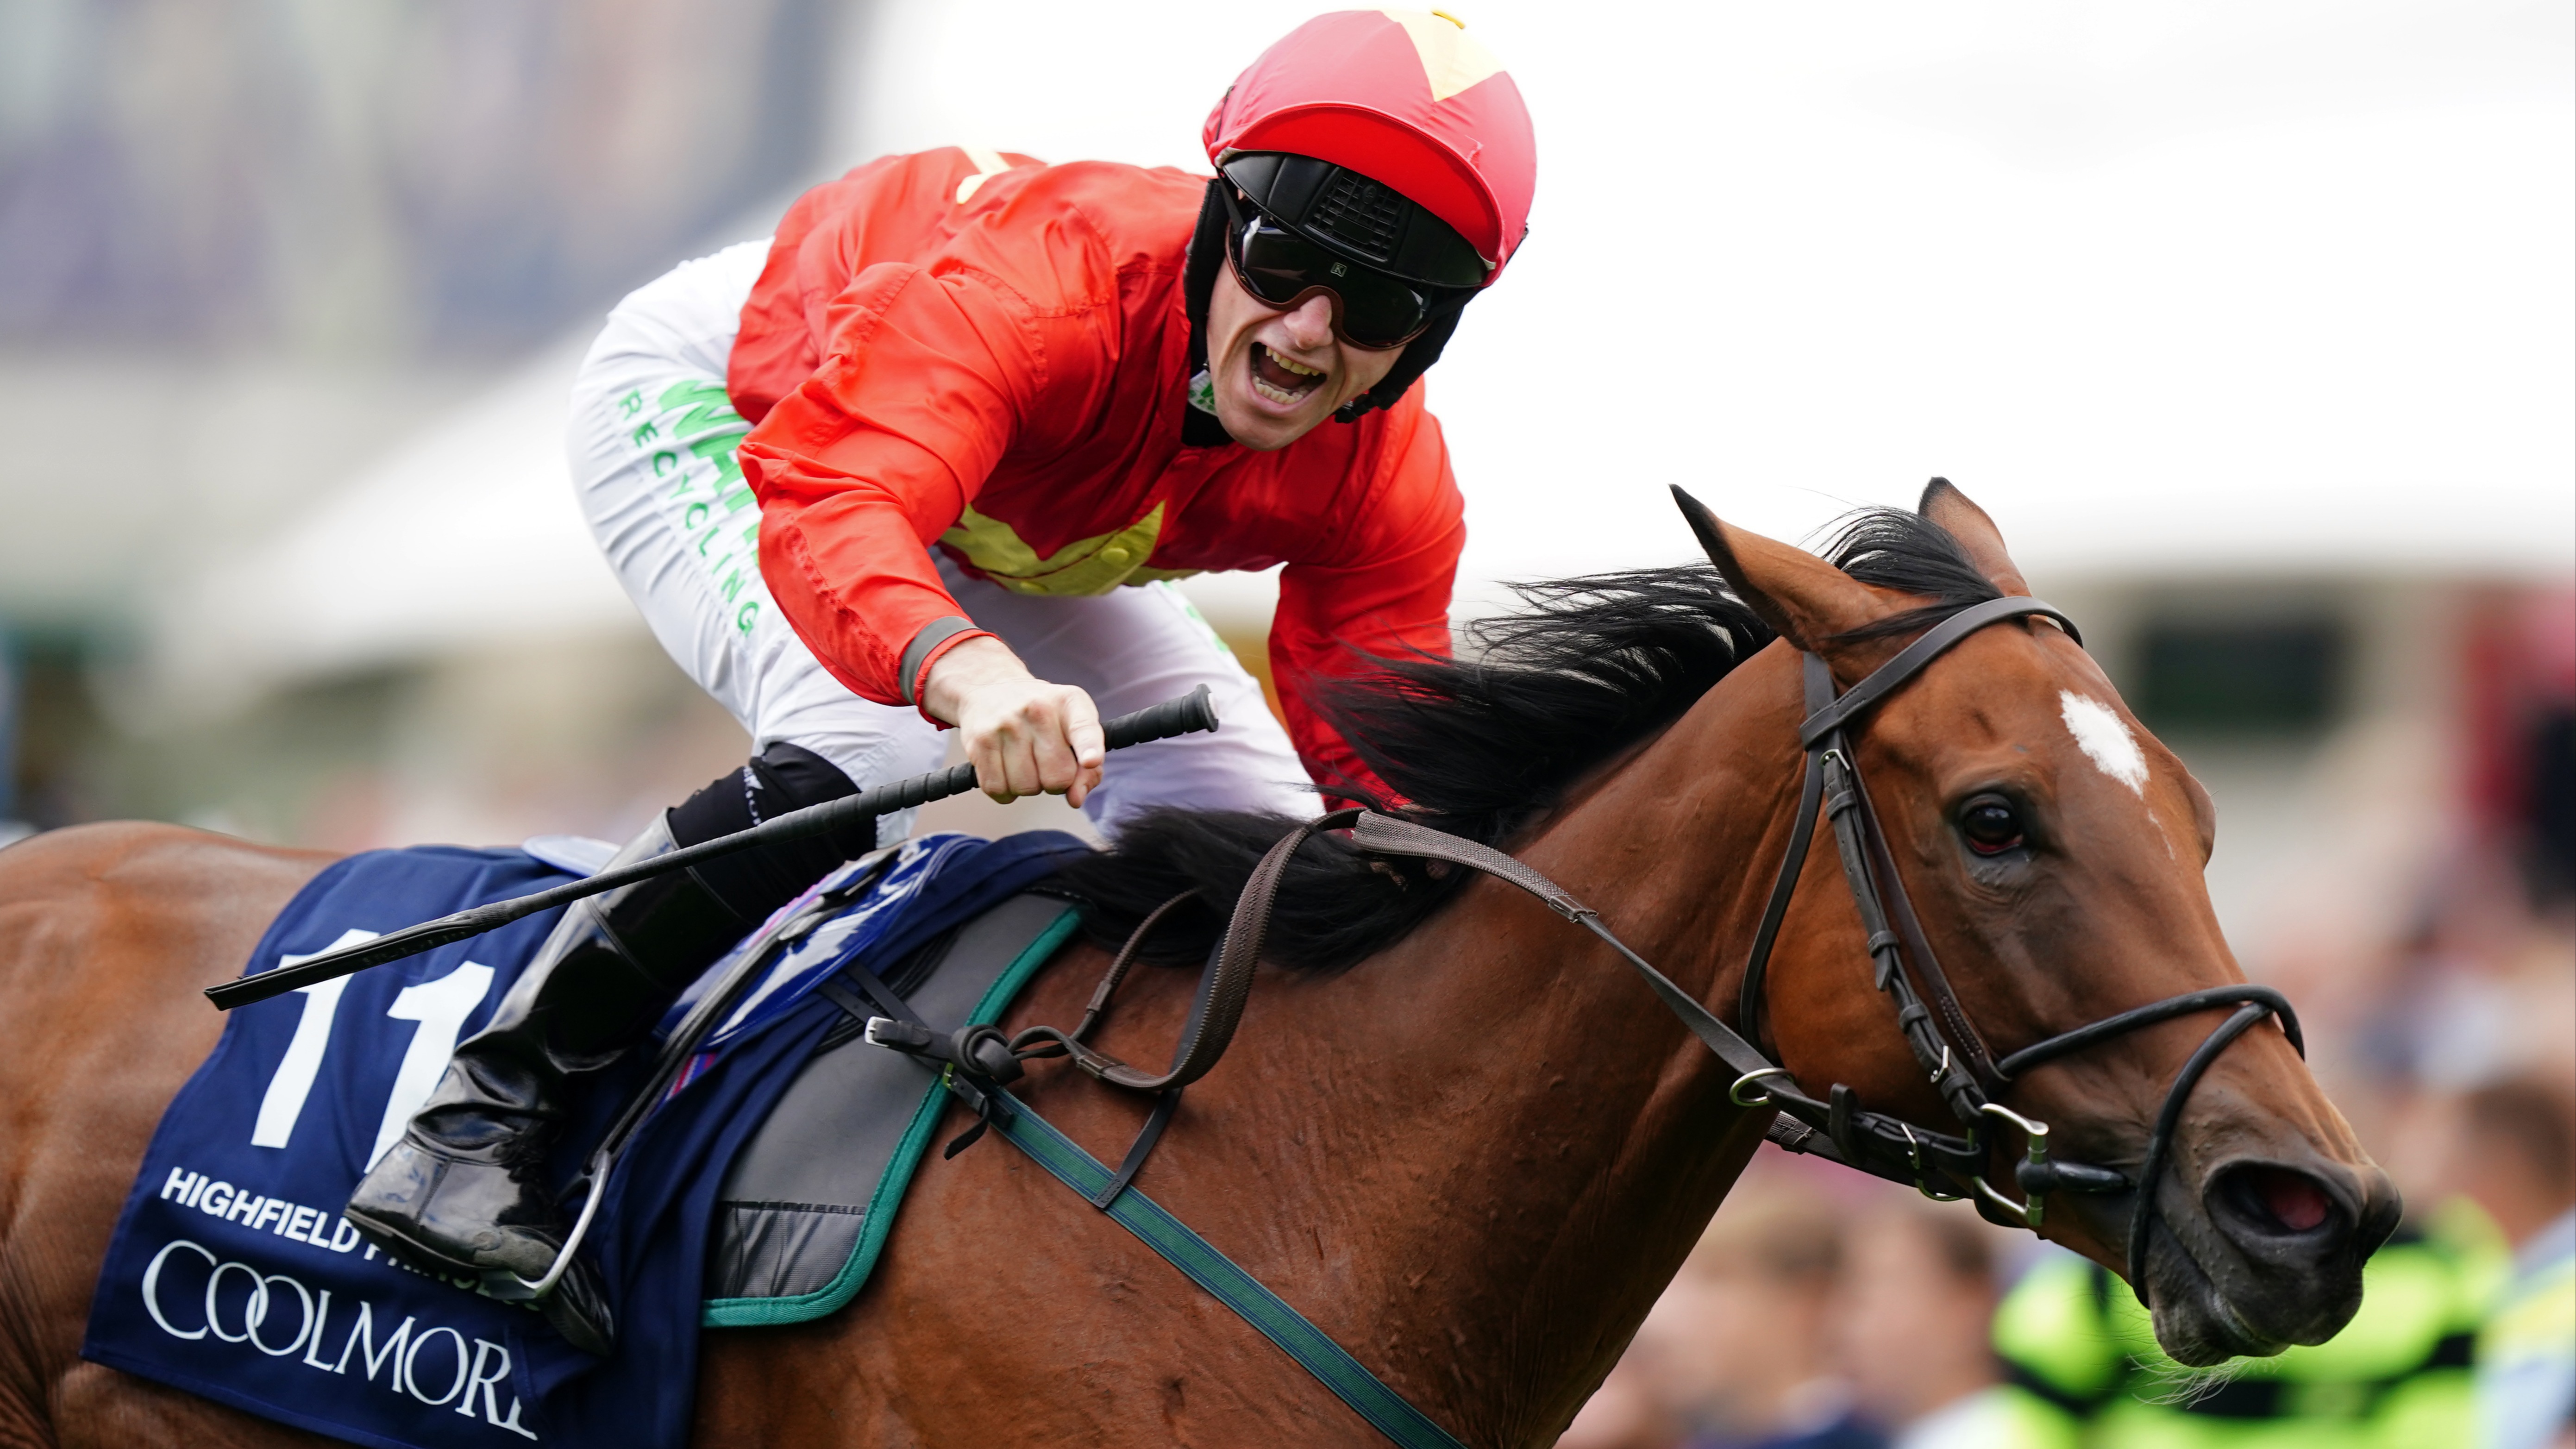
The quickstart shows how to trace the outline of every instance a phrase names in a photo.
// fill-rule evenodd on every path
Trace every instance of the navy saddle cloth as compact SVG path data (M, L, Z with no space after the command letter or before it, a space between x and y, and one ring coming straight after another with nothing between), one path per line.
M919 1062L859 1040L844 972L871 970L935 1025L992 1019L1077 926L1067 902L1028 891L1084 845L1068 835L1040 831L991 841L950 834L908 842L890 858L846 866L787 907L703 977L694 995L751 955L751 983L635 1134L608 1180L583 1250L619 1317L616 1354L597 1360L564 1345L535 1311L380 1255L336 1210L436 1082L455 1043L480 1029L554 924L560 912L233 1012L217 1047L166 1110L117 1226L94 1296L83 1357L306 1429L388 1449L541 1442L653 1449L688 1439L700 1325L786 1324L837 1310L862 1287L945 1100ZM356 855L328 867L271 923L245 975L464 907L551 887L571 874L526 851L431 847ZM585 1084L553 1161L567 1182L653 1071L655 1052L641 1049ZM694 1003L685 996L663 1021L667 1033Z

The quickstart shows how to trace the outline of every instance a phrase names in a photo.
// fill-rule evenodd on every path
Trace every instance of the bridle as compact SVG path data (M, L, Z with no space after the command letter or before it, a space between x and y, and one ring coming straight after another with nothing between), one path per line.
M1804 654L1804 776L1789 844L1757 931L1740 992L1741 1035L1617 938L1593 911L1535 869L1485 844L1365 809L1341 809L1301 825L1272 847L1250 873L1206 967L1168 1070L1144 1072L1087 1043L1148 933L1195 891L1167 900L1136 926L1071 1032L1035 1025L1006 1038L992 1025L968 1025L943 1038L888 992L864 1026L868 1041L925 1059L979 1120L948 1147L952 1155L991 1127L1266 1335L1373 1426L1405 1449L1465 1449L1462 1441L1417 1409L1285 1302L1133 1185L1186 1088L1218 1063L1240 1023L1281 881L1293 856L1315 833L1346 828L1358 852L1453 862L1515 884L1614 949L1685 1026L1736 1075L1728 1096L1743 1109L1774 1109L1767 1140L1952 1199L1973 1196L1981 1213L2006 1225L2042 1226L2049 1192L2135 1193L2128 1249L2129 1278L2142 1303L2157 1187L2171 1160L2171 1142L2192 1091L2225 1048L2269 1015L2304 1056L2296 1015L2278 991L2243 983L2182 993L2059 1034L1993 1059L1924 938L1860 777L1851 741L1868 712L1970 633L2012 618L2045 617L2081 644L2075 625L2047 603L2010 596L1969 606L1936 625L1839 696L1820 656ZM1746 1038L1761 1036L1766 968L1821 812L1830 822L1881 989L1895 1005L1898 1030L1963 1129L1956 1135L1917 1128L1899 1117L1862 1109L1852 1088L1836 1083L1822 1101L1801 1091L1791 1073ZM2190 1056L2168 1089L2134 1180L2111 1168L2050 1158L2047 1126L1996 1101L2022 1072L2144 1027L2225 1005L2236 1008ZM1029 1058L1065 1056L1093 1078L1158 1099L1118 1167L1096 1160L1006 1090ZM1985 1179L1997 1121L2024 1133L2017 1203Z
M2132 1287L2144 1300L2148 1237L2156 1220L2156 1187L2170 1162L2173 1137L2192 1091L2225 1047L2267 1016L2276 1016L2288 1041L2305 1055L2296 1014L2279 991L2242 983L2183 993L2075 1028L1995 1059L1958 999L1920 927L1860 775L1852 742L1867 714L1960 640L1993 624L2026 616L2048 619L2081 645L2081 635L2064 613L2034 598L2004 597L1969 606L1933 627L1849 690L1836 695L1830 670L1816 653L1802 655L1807 715L1799 730L1806 761L1797 815L1740 984L1739 1017L1743 1035L1758 1041L1764 1033L1767 964L1802 871L1820 810L1831 823L1844 876L1861 916L1878 987L1896 1006L1898 1030L1963 1130L1958 1136L1920 1129L1898 1117L1861 1109L1851 1088L1836 1083L1822 1101L1801 1091L1786 1068L1771 1064L1742 1074L1729 1091L1738 1106L1778 1108L1770 1139L1788 1150L1813 1153L1946 1199L1973 1196L1986 1216L2009 1225L2040 1227L2051 1191L2112 1194L2135 1188L2127 1253ZM1996 1101L2024 1071L2151 1025L2230 1004L2236 1008L2191 1055L2168 1088L2134 1181L2110 1168L2049 1157L2049 1127ZM1984 1176L1997 1121L2021 1130L2026 1150L2014 1172L2024 1200L2005 1197Z
M1347 828L1360 852L1445 860L1511 881L1617 949L1675 1015L1737 1074L1728 1095L1740 1107L1777 1109L1766 1136L1785 1150L1819 1156L1947 1200L1974 1198L1981 1213L2005 1226L2041 1227L2051 1192L2110 1194L2135 1189L2128 1246L2129 1281L2144 1302L2147 1243L2157 1217L2155 1189L2171 1161L2173 1138L2192 1091L2227 1046L2269 1015L2304 1056L2296 1013L2277 990L2248 983L2185 992L2046 1038L1996 1059L1959 1001L1921 928L1860 775L1852 742L1868 714L1961 640L1994 624L2026 617L2045 618L2081 645L2081 635L2064 613L2034 598L2004 597L1968 606L1935 625L1850 689L1837 695L1829 667L1812 651L1801 656L1807 714L1799 729L1805 771L1788 846L1757 929L1739 992L1739 1034L1618 939L1594 912L1537 871L1498 850L1421 824L1364 810L1341 810L1308 822L1275 845L1253 870L1208 966L1169 1071L1149 1074L1083 1043L1144 937L1182 898L1167 902L1139 925L1072 1033L1034 1026L1004 1044L990 1027L980 1054L992 1063L1062 1052L1100 1081L1163 1098L1118 1173L1123 1186L1150 1153L1180 1089L1212 1068L1229 1045L1259 959L1277 890L1293 853L1319 831ZM1943 1134L1861 1106L1853 1088L1835 1083L1821 1100L1802 1091L1789 1070L1753 1043L1765 1035L1767 965L1822 814L1831 824L1843 873L1864 927L1877 985L1896 1007L1896 1027L1963 1130ZM2236 1008L2193 1052L2168 1088L2134 1179L2114 1169L2050 1156L2050 1127L1997 1101L2025 1071L2152 1025L2228 1005ZM2006 1197L1985 1176L1997 1122L2021 1131L2025 1150L2013 1173L2023 1200Z

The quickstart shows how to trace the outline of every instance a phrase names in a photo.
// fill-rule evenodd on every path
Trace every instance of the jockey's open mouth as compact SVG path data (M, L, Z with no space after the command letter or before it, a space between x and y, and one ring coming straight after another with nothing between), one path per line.
M1329 379L1329 371L1303 364L1278 354L1257 339L1248 348L1248 363L1253 390L1265 400L1284 406L1295 406Z

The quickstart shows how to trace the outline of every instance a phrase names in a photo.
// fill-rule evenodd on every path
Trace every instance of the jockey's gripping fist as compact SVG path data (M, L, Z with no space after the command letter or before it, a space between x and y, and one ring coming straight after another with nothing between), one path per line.
M1083 689L1038 680L1005 644L992 636L966 640L943 654L932 667L920 696L928 714L961 730L967 759L976 767L978 787L1000 803L1039 793L1066 795L1068 804L1078 808L1101 781L1106 744L1095 704Z

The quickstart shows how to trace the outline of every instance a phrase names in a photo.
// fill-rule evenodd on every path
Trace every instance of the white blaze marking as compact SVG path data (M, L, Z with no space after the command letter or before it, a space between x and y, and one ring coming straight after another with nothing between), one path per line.
M2142 798L2148 771L2146 762L2133 734L2115 712L2097 701L2068 691L2061 691L2061 711L2063 720L2081 749L2103 773L2122 783Z

